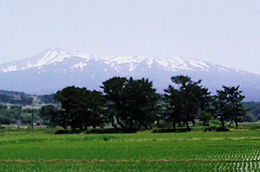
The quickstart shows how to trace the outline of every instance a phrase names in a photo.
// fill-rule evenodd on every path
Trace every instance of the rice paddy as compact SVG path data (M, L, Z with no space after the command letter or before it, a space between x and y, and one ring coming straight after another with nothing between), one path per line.
M259 129L249 130L245 129L241 130L234 130L230 132L211 132L195 131L183 133L161 133L141 132L133 134L77 134L55 135L54 130L50 129L29 130L27 129L0 129L0 171L16 172L19 171L49 171L53 172L86 171L260 171L260 133Z

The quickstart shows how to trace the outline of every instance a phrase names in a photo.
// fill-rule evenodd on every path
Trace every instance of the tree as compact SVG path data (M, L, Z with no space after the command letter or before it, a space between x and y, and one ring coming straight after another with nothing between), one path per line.
M89 91L87 92L84 103L85 102L84 106L85 108L84 113L85 111L85 120L84 118L85 124L85 128L87 128L87 126L92 126L94 130L97 126L101 127L105 126L104 125L107 121L107 108L105 108L105 105L106 101L104 97L101 92L95 90L93 91Z
M168 89L163 90L165 91L164 97L165 107L166 107L163 117L164 115L164 119L172 124L174 131L176 128L176 123L178 123L182 121L183 119L184 109L183 104L183 100L181 96L182 96L179 90L174 88L174 87L170 85L168 88Z
M54 124L56 123L55 119L56 121L56 116L58 116L58 109L53 105L49 105L41 107L39 114L42 119L43 119L43 123L46 124Z
M203 111L203 110L207 109L208 104L207 102L210 98L210 93L209 93L207 88L203 88L200 84L202 80L200 80L196 82L192 81L190 77L181 75L177 76L175 76L171 78L173 84L177 86L175 87L170 85L165 91L165 95L164 95L166 99L168 107L167 108L166 118L172 120L174 129L175 129L175 125L177 121L178 122L183 121L187 128L187 130L190 130L189 124L189 120L190 121L194 122L195 117L199 114L199 111Z
M246 112L243 106L242 101L244 100L245 96L243 95L242 94L243 91L238 89L241 87L239 86L235 87L224 87L224 88L226 91L228 96L227 97L229 104L229 112L231 115L235 123L236 127L238 127L238 122L241 121L242 121L242 117L246 114Z
M128 81L128 82L125 88L125 93L127 98L127 102L126 107L130 117L131 117L130 122L130 128L132 128L133 122L136 124L139 130L142 126L146 129L148 129L152 128L151 124L152 125L156 119L156 104L159 98L159 97L156 93L156 89L153 88L153 83L147 79L142 78L142 79L135 80L131 77Z
M199 120L202 121L204 126L209 125L209 122L212 118L212 114L206 111L202 111L200 115L199 116Z
M242 91L240 90L239 89L240 86L234 87L229 87L223 86L223 90L217 90L217 95L215 98L215 104L218 114L217 114L219 117L223 128L225 127L224 125L224 121L227 120L234 120L236 127L238 127L238 123L246 113L246 112L242 104L242 100L246 97L242 95Z
M86 88L80 88L73 86L67 87L60 91L55 94L55 99L61 103L61 109L59 115L53 119L66 129L70 125L73 132L74 132L78 129L82 130L87 128L88 126L92 126L95 130L96 126L103 127L105 122L106 117L106 111L104 106L105 104L105 99L102 94L102 93L94 90L94 91L87 90Z
M148 79L144 79L135 80L132 78L128 79L119 77L114 77L102 83L104 85L100 87L104 89L105 96L110 105L111 117L110 117L112 125L117 129L119 124L121 129L139 129L142 127L149 129L156 119L156 104L159 97L156 93L156 89L152 88L153 84Z
M86 96L87 92L86 88L79 88L74 86L70 86L63 89L59 91L55 94L55 99L59 102L61 103L61 109L59 115L56 119L56 120L62 127L67 128L67 126L71 126L72 131L75 132L77 128L83 129L84 123L84 97Z
M102 83L104 85L100 87L102 88L105 95L105 97L109 105L110 109L110 121L113 127L117 129L117 125L118 125L122 128L126 128L125 127L124 121L127 116L126 115L126 111L124 107L126 103L126 98L124 94L124 90L127 83L127 79L124 77L113 77Z

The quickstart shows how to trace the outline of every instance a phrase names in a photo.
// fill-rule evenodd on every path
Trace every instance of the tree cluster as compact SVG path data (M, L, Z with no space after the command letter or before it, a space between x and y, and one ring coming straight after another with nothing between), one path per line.
M137 79L121 77L114 77L102 83L102 92L89 90L86 88L81 88L73 86L67 87L59 91L55 95L56 101L60 102L61 107L59 111L49 107L49 111L45 109L46 113L42 112L44 120L51 122L66 128L70 126L73 131L86 129L90 127L94 128L99 127L113 127L119 130L132 130L151 129L156 126L159 127L161 123L166 123L171 125L174 130L178 126L186 127L190 131L190 125L195 123L196 119L202 121L203 125L209 125L211 118L220 120L224 129L226 121L233 122L237 125L242 119L246 112L243 107L242 102L244 98L240 89L239 91L239 86L235 87L225 87L224 85L222 90L218 90L216 95L211 95L208 89L201 85L201 80L197 81L192 81L190 77L181 75L171 77L172 83L168 88L164 90L164 94L158 94L153 86L153 83L147 79Z
M81 129L87 129L88 126L92 126L94 128L98 127L96 126L103 127L106 119L104 116L106 113L106 108L104 108L105 103L105 99L101 92L88 90L85 88L80 88L73 86L67 87L62 90L57 92L54 98L61 103L61 109L58 114L52 115L52 120L56 122L63 127L66 128L69 126L71 127L72 131L76 131L77 128Z
M243 117L243 121L246 122L255 122L259 120L260 120L260 102L243 102L243 106L245 110L246 109L247 110L247 114Z
M10 125L11 124L31 124L32 122L32 109L30 108L24 108L23 110L22 106L13 105L11 106L4 105L0 105L0 124ZM37 123L41 121L41 118L39 114L39 110L37 109L33 109L34 113L34 122L36 122Z

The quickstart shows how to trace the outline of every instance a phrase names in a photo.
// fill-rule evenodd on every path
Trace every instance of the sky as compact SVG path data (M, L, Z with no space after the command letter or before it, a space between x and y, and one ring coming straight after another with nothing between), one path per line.
M99 56L122 55L140 55L158 57L174 57L178 56L199 59L260 74L260 0L160 0L11 0L0 0L0 63L8 62L26 58L39 53L49 48L59 47L71 51L84 51L93 53Z

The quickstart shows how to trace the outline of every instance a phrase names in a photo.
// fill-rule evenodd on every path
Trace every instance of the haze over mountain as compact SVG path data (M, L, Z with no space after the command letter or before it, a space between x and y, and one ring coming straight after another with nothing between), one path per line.
M230 86L240 85L246 96L246 100L255 101L260 101L260 76L255 74L240 70L222 66L203 61L180 57L166 58L158 57L132 56L119 56L99 57L93 54L84 52L71 52L58 48L53 49L49 49L32 57L23 60L7 63L0 65L0 89L19 91L36 94L46 94L53 93L62 88L69 85L83 86L92 89L99 89L102 82L114 76L132 76L136 78L146 77L153 81L155 87L161 93L170 83L171 76L182 74L191 76L193 80L202 79L202 84L209 88L213 93L223 85Z

